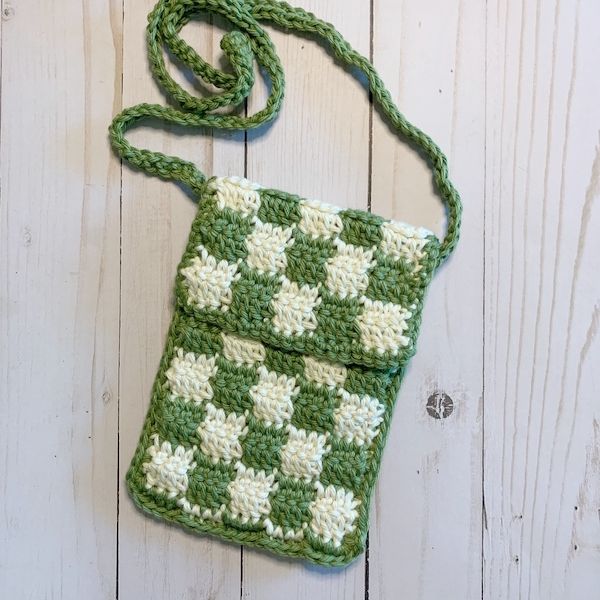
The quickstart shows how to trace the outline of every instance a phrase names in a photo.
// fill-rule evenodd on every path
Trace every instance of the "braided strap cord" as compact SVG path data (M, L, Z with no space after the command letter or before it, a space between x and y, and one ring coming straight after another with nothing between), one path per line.
M276 0L160 0L148 17L147 44L152 73L167 95L177 102L180 108L142 103L126 109L116 116L109 129L112 146L122 158L146 172L167 179L179 180L199 192L206 179L195 165L176 157L135 147L124 138L126 131L143 119L152 118L183 126L241 130L255 128L274 119L280 110L284 92L284 76L282 66L269 36L258 21L266 21L284 29L319 36L326 40L335 56L344 64L355 67L366 76L375 103L379 106L393 128L423 151L432 169L434 184L447 209L447 231L440 248L440 264L450 255L458 241L462 208L459 195L449 178L446 156L430 137L407 120L394 103L389 92L369 60L354 50L332 25L321 20L311 13ZM231 74L214 68L201 58L179 35L182 28L195 16L202 12L223 16L235 28L222 37L221 46L232 67ZM199 78L222 91L209 97L196 98L186 91L167 73L162 47L167 48ZM255 59L270 81L270 93L264 108L249 117L213 112L224 107L238 107L248 96L254 83L253 66Z

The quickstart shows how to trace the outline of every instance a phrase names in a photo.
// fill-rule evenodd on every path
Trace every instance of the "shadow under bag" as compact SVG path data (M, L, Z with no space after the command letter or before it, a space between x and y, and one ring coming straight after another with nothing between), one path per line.
M198 198L198 209L176 279L176 306L140 440L127 475L128 488L136 504L146 512L196 531L326 565L345 565L363 552L368 528L369 505L404 368L415 349L426 289L433 275L457 244L461 209L460 198L448 178L446 158L430 138L403 118L370 62L353 50L333 27L305 11L274 0L161 0L149 16L147 38L152 74L180 108L142 104L124 110L110 125L111 142L120 156L145 172L185 183ZM392 128L423 152L432 168L434 183L448 210L447 236L440 242L432 232L358 210L344 209L270 188L234 176L205 178L191 162L131 146L123 134L142 119L155 118L179 125L242 130L265 124L278 114L285 86L281 64L272 43L258 21L268 21L277 27L323 38L340 63L361 71L368 81L373 100ZM202 11L226 18L233 29L220 41L232 71L219 71L207 63L178 35L182 27ZM180 87L167 72L163 56L164 47L222 93L197 99ZM270 80L270 94L264 109L248 117L214 111L240 105L252 89L254 60Z

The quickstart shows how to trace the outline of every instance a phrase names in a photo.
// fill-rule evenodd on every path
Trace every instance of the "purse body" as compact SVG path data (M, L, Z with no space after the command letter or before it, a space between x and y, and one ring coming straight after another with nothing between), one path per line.
M244 179L231 177L209 179L203 191L176 279L176 307L143 430L126 479L130 493L141 509L192 530L329 565L347 564L363 551L368 528L369 506L403 370L415 347L425 292L439 259L439 240L427 230L384 219L360 210L346 210L276 190L264 189Z

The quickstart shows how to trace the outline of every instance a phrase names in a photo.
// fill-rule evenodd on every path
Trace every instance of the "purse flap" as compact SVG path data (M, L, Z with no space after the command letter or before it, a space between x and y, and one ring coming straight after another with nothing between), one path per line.
M197 318L219 326L225 331L260 341L284 350L304 353L333 362L389 369L402 365L414 354L425 291L439 261L440 242L430 231L383 218L364 211L340 208L272 189L265 189L242 178L225 177L209 179L201 197L197 214L177 276L177 300L181 309Z

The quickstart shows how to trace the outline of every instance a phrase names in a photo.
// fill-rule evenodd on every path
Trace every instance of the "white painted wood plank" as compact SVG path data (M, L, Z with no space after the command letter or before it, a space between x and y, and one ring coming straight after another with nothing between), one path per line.
M482 356L484 133L484 5L454 1L442 4L432 1L416 3L376 0L374 6L373 60L405 115L431 135L447 154L452 178L464 198L464 218L460 245L450 261L434 278L426 303L417 354L407 372L399 397L384 458L371 524L369 560L370 596L379 599L479 598L481 575L481 426ZM430 171L416 153L392 135L378 115L374 116L372 211L443 233L445 220L441 202L432 190ZM436 392L448 393L454 404L454 412L446 419L433 419L426 411L427 399Z
M158 366L173 308L173 287L176 272L197 206L177 185L136 173L123 167L123 190L121 354L120 457L119 579L120 598L201 598L230 599L239 596L241 557L240 547L203 536L193 536L175 527L160 523L141 514L128 497L123 480L135 448L149 402L152 383ZM209 134L172 135L160 129L145 129L133 131L131 137L136 143L195 161L206 174L243 171L244 144L221 135L213 142ZM140 3L127 0L125 4L124 47L124 105L145 101L165 101L149 74L144 38L146 15L152 7L153 0ZM182 34L202 55L218 65L218 39L205 21L187 26Z
M332 60L327 52L313 41L284 32L269 29L284 67L286 78L286 94L281 115L269 129L250 133L248 145L248 177L263 184L342 206L366 208L368 199L369 107L366 93L359 83ZM286 598L336 598L348 600L365 597L365 568L364 555L344 570L312 566L302 562L277 558L248 549L244 551L243 598L262 600ZM359 51L369 54L369 4L358 0L323 3L316 0L303 0L302 7L333 23ZM250 104L251 112L263 105L265 95L256 93Z
M106 598L114 596L116 580L116 484L119 240L119 169L111 159L105 128L114 108L115 91L120 83L118 64L120 2L85 2L64 1L58 13L50 2L3 2L2 24L1 173L1 351L0 454L2 481L0 564L0 588L4 598Z
M560 599L597 598L600 584L600 550L598 432L598 327L600 247L596 233L600 224L600 85L597 75L599 5L589 0L550 3L514 1L488 3L486 244L485 429L485 491L487 522L484 543L485 565L484 597L490 599Z

